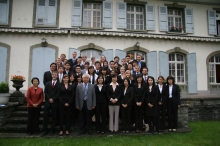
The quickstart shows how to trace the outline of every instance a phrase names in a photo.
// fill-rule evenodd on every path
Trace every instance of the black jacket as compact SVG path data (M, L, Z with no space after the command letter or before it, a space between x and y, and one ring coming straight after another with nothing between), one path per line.
M175 104L181 105L180 98L180 93L179 86L177 84L173 84L172 93L172 95L173 103L177 103ZM167 85L167 99L169 99L169 85Z
M60 85L58 81L56 83L53 89L52 85L52 81L50 81L46 83L44 91L45 95L45 106L49 106L51 105L53 107L57 107L58 105L58 101L59 85ZM53 99L53 103L50 103L49 100L51 98Z
M132 87L128 87L125 94L124 93L124 89L122 89L121 104L127 104L129 106L133 104L132 102L133 100L133 88Z
M68 103L70 106L74 98L74 90L73 86L68 84L68 88L66 89L64 84L62 84L64 83L60 84L59 88L59 92L58 96L60 105L61 103L64 107L65 103Z
M137 102L141 102L143 104L145 100L146 85L142 84L140 89L138 89L138 84L136 83L135 82L133 86L134 94L133 92L134 96L134 102L136 103Z
M111 105L120 105L121 93L121 89L122 91L120 83L119 85L116 85L116 88L114 92L112 86L113 85L108 84L107 87L107 92L108 104ZM111 97L112 99L116 99L116 97L118 101L114 104L110 101Z
M162 102L164 105L166 103L167 95L167 88L165 84L163 84L162 91L163 92L160 92L159 85L158 83L157 87L158 97L158 102Z
M44 74L43 82L45 86L47 82L52 81L52 75L50 71L46 71Z
M94 85L96 96L96 103L108 104L106 103L108 103L107 94L106 95L107 91L107 87L104 83L100 92L99 89L99 88L97 84L95 85Z
M158 91L156 86L153 86L151 90L150 91L149 86L147 86L146 91L146 103L145 101L146 105L146 109L145 113L146 111L146 116L157 116L158 114ZM153 105L153 106L151 109L148 105L149 103Z

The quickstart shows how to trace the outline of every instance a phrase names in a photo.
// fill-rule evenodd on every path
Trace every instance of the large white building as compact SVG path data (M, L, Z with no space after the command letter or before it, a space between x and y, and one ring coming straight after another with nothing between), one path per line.
M176 81L186 93L219 93L220 87L220 0L109 0L0 0L0 81L7 81L12 85L10 79L11 75L24 75L27 79L22 90L26 90L31 84L30 79L35 76L39 77L41 81L41 86L43 87L42 80L44 72L49 70L49 64L63 53L70 59L73 51L77 51L78 55L86 54L89 60L93 56L99 59L102 54L106 56L109 62L116 55L123 59L129 53L135 58L137 53L141 54L149 69L149 74L157 78L159 75L168 76L169 74L175 76ZM47 46L42 47L42 38L46 38Z

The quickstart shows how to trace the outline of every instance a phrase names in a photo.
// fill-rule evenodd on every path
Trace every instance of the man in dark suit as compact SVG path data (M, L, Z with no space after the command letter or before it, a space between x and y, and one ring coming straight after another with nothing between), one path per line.
M95 64L95 73L98 75L102 74L101 73L101 63L98 61L96 61Z
M135 70L134 73L132 75L135 81L136 81L136 79L138 75L142 75L140 71L140 66L136 65L135 68L136 72Z
M79 113L80 119L80 131L79 135L85 134L86 130L89 135L92 135L92 130L91 132L92 126L92 118L91 120L92 114L92 109L94 109L96 105L96 99L95 90L93 85L89 83L90 76L87 74L83 74L82 79L83 77L83 84L78 85L76 90L76 94L75 101L76 99L75 105L76 103L76 108L81 112Z
M121 67L124 67L125 71L128 69L128 64L127 66L126 61L123 57L123 59L121 59Z
M114 61L112 59L109 63L109 68L107 72L108 76L109 74L110 76L111 70L114 70Z
M82 75L82 71L80 65L77 65L75 68L75 75L77 76Z
M44 132L43 132L42 136L46 135L48 132L48 124L50 111L51 111L52 117L52 121L50 134L53 135L55 131L55 126L57 122L57 116L58 98L58 92L59 82L57 81L58 73L57 71L53 71L52 74L52 81L50 81L46 83L44 92L45 94L45 101L44 112L43 129Z
M82 60L82 57L80 55L77 60L77 64L73 66L72 71L73 73L77 73L75 72L76 66L80 66L81 70L85 69L84 68L84 65L81 64Z
M148 68L144 67L142 71L143 79L144 83L147 84L148 74Z
M59 66L58 69L58 75L57 79L59 83L63 83L63 77L64 73L63 75L64 69L64 67L63 66Z
M63 75L64 74L70 75L71 71L70 72L71 64L68 62L66 62L64 68L66 69L63 71Z
M146 63L141 61L141 55L138 54L137 57L137 63L140 67L140 71L142 72L142 70L145 66L146 68Z
M77 64L77 52L73 52L72 54L72 58L67 61L70 63L71 63L71 68L75 65Z
M48 82L52 80L52 72L56 70L57 68L56 63L51 63L50 66L50 71L46 71L44 74L43 81L44 85Z
M117 56L114 57L114 62L117 62L118 64L118 68L122 67L121 66L121 64L119 64L119 62L120 58Z

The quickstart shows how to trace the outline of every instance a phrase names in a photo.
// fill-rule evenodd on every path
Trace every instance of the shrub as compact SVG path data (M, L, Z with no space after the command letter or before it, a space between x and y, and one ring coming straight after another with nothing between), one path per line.
M8 83L4 82L1 82L0 85L0 93L9 93L9 87Z

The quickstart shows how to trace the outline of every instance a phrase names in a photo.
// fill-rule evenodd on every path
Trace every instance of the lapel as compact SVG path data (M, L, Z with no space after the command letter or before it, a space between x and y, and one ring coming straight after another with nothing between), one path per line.
M172 93L172 98L175 92L176 88L175 84L173 84Z

